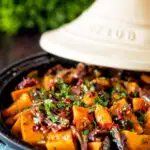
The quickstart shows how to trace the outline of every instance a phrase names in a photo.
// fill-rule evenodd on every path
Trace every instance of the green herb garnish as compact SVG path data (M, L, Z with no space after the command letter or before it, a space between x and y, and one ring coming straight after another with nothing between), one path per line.
M101 95L96 98L95 103L95 104L99 104L106 107L108 105L109 99L109 95L105 92L104 91Z
M87 130L85 130L82 132L84 135L88 135L89 134L89 130L85 129Z
M84 103L80 100L76 101L72 104L75 105L82 107L84 106Z

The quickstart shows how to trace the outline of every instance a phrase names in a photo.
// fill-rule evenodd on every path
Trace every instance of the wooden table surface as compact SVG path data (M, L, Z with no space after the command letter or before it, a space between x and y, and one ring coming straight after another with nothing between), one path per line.
M20 35L15 37L1 36L0 34L0 69L4 68L5 67L13 62L17 61L18 60L27 56L32 55L38 52L42 51L42 50L39 45L39 41L40 35L38 34L30 34L26 35Z

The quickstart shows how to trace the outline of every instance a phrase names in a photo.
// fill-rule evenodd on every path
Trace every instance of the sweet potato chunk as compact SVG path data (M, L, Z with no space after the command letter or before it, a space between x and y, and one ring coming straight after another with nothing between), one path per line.
M150 134L150 109L149 109L146 114L145 117L145 132L146 134Z
M126 130L122 131L122 133L126 136L127 140L126 143L129 149L132 150L148 150L149 147L150 149L150 135L138 135L137 133L128 131Z
M145 108L146 105L145 100L144 100L141 98L133 98L132 102L133 106L133 110L135 111L142 110L144 108Z
M127 99L122 99L116 102L114 102L113 106L108 110L110 111L112 115L117 115L118 110L119 111L128 104L126 100Z
M102 125L106 123L112 123L112 119L106 107L100 106L102 105L97 105L96 108L95 112L95 116L96 120L99 125Z
M38 86L32 86L34 87L29 87L19 90L13 91L11 94L12 98L14 102L18 100L19 100L19 99L23 93L27 93L31 91L37 87Z
M143 133L143 129L141 125L139 123L136 116L131 112L131 113L125 116L124 118L131 121L133 123L133 127L135 131L139 134Z
M83 107L75 106L74 104L73 109L73 121L76 126L76 127L78 130L82 130L82 129L87 122L89 121L88 116L88 109Z
M27 112L21 113L21 130L23 141L24 141L30 144L34 145L38 145L38 142L43 140L43 134L40 132L39 131L35 132L33 130L33 126L34 126L32 113L29 111L25 111Z
M102 142L92 142L88 143L88 150L101 150L102 148Z
M90 105L94 104L95 100L97 96L97 93L94 91L88 91L90 92L86 92L84 96L83 100L86 105Z
M132 124L133 122L133 127L136 131L137 133L141 134L143 132L143 128L142 127L139 123L136 116L131 112L130 113L124 114L123 117L124 119L131 120ZM114 103L114 104L110 109L111 114L113 115L117 115L117 112L121 110L126 106L129 104L127 103L126 99L121 99L123 100L120 100Z
M49 90L50 89L50 85L51 79L52 81L54 77L51 75L45 75L43 81L43 85L46 90Z
M150 76L146 75L147 74L142 74L141 76L141 80L147 84L150 84Z
M76 144L74 143L71 129L69 129L65 131L61 131L56 133L50 132L48 135L48 139L46 145L47 149L50 150L68 150L66 149L71 150L76 150Z
M133 93L139 90L139 85L135 82L128 82L126 85L128 93L134 92Z
M21 136L21 117L19 117L16 122L13 126L11 130L11 133L16 136L19 137Z
M21 111L26 108L29 107L33 106L32 105L31 99L29 95L27 93L23 93L25 94L22 94L18 101L17 101L11 105L11 106L6 109L2 111L3 116L5 117L12 116L16 115L19 111Z

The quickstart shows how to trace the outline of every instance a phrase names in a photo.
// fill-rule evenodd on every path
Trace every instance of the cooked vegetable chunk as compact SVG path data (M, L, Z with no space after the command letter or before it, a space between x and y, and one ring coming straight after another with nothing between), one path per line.
M128 82L126 85L128 93L132 93L131 92L133 93L139 90L139 87L137 83L135 82Z
M21 129L22 137L24 141L33 145L38 145L38 142L43 140L44 135L40 132L39 131L35 132L33 129L33 125L34 126L32 113L30 111L26 111L26 112L21 114Z
M141 76L141 80L145 82L146 84L150 84L150 76L146 75L147 74L142 74Z
M145 115L145 133L150 134L150 108Z
M128 131L126 130L122 131L122 133L126 136L127 140L126 142L129 149L132 150L148 150L150 147L150 135L138 135L137 133Z
M54 77L51 75L45 75L43 81L43 85L46 90L50 90L50 84Z
M19 117L16 122L13 126L11 130L11 133L16 136L19 137L21 137L21 117Z
M124 99L122 99L118 101L113 103L113 107L112 105L111 108L108 110L110 111L112 115L117 115L120 110L121 112L122 108L123 108L127 105L129 104L127 103L126 99L122 98Z
M130 120L133 124L133 127L135 131L139 134L143 133L143 129L139 122L138 121L136 116L131 112L132 113L127 114L127 116L125 116L125 120L126 119Z
M138 111L144 109L146 106L145 100L141 98L133 98L132 102L133 106L133 110L136 111Z
M18 101L17 101L14 103L8 108L2 111L3 116L5 117L12 116L16 115L18 112L23 110L24 109L32 106L32 104L30 96L28 94L24 93L25 94L22 94Z
M96 120L99 125L103 125L107 123L112 123L112 119L109 113L107 108L100 105L97 105L96 108L95 112L95 116Z
M17 101L18 101L22 94L27 93L31 91L37 87L38 86L32 86L34 87L29 87L22 89L14 91L11 93L12 98L14 102Z
M76 145L73 139L72 133L71 129L69 129L65 131L61 131L56 133L50 132L48 135L48 139L46 143L46 146L48 150L68 150L66 149L71 150L76 150Z
M88 150L101 150L102 148L102 142L92 142L88 143Z
M85 93L83 100L86 105L90 105L94 104L95 100L97 96L97 93L94 91L87 91L89 92Z
M89 122L88 115L88 109L83 107L81 107L74 105L73 108L73 121L76 126L76 128L79 130L81 130L87 125L85 124Z

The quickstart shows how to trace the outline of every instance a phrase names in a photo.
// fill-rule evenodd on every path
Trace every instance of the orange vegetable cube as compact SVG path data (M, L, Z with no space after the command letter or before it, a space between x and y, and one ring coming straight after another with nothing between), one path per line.
M112 123L112 119L111 116L108 111L107 108L100 105L97 105L96 108L95 112L95 116L96 120L99 125L102 125L106 123Z
M38 130L37 132L33 131L33 127L34 125L32 113L29 111L27 111L21 114L21 130L23 142L24 141L28 143L34 145L38 145L38 142L43 140L44 135L40 132Z
M33 106L32 105L32 104L30 96L26 93L22 94L18 101L17 101L11 105L11 106L6 109L2 111L3 116L5 117L12 116L16 115L19 111L21 111L25 108Z
M82 129L84 126L84 124L87 124L85 123L89 121L88 116L88 109L83 107L75 106L74 104L73 109L73 121L76 126L76 127L78 130L82 130Z
M11 133L16 136L19 137L21 136L21 117L19 117L16 122L13 126L11 130Z
M128 148L131 150L148 150L150 147L150 135L138 135L137 133L128 131L127 130L123 130L125 131L121 131L123 132L121 133L125 135L127 139L126 143Z
M83 100L86 105L90 105L94 104L95 100L97 96L97 93L94 91L89 91L85 93Z
M34 87L29 87L19 90L13 91L11 94L12 98L14 102L18 100L20 99L18 98L20 98L22 94L27 93L38 87L39 86L32 86Z
M48 139L46 143L46 146L48 150L68 150L66 149L71 150L76 150L76 145L73 139L72 133L71 129L69 129L65 131L61 131L56 133L50 132L48 135Z
M102 142L91 142L89 143L88 144L88 150L101 150L103 145L102 146Z

